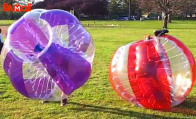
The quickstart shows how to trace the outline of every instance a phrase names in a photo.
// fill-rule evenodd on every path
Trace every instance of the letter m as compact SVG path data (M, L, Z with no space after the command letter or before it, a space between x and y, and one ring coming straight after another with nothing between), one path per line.
M14 11L20 11L21 6L14 6Z

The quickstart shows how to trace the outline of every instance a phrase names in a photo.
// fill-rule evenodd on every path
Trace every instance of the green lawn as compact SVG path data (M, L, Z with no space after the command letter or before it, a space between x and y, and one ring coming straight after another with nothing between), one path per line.
M0 20L0 26L7 26L13 23L15 21L13 20Z
M83 24L93 37L96 48L96 51L91 78L89 80L84 86L77 90L69 97L67 106L63 107L60 107L59 103L52 103L42 104L41 101L28 99L22 96L14 90L8 78L2 69L0 69L0 119L5 118L37 118L52 118L77 118L81 119L82 118L99 119L101 118L106 119L110 118L113 119L117 119L144 118L196 118L196 84L184 103L168 111L158 111L136 107L128 102L121 100L119 96L113 91L111 85L110 87L108 72L109 64L114 52L121 46L130 42L140 39L142 39L145 35L152 34L155 29L161 29L161 21L119 21L95 21L95 28L94 25L94 21L82 21ZM185 43L192 52L196 59L196 21L173 21L173 23L169 25L170 34L175 36ZM14 21L0 21L0 25L8 25Z

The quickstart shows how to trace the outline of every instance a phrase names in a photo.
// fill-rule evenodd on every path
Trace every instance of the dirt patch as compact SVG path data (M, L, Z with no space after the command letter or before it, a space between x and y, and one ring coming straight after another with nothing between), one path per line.
M0 26L0 27L2 31L2 35L5 39L5 36L7 32L7 30L9 26Z

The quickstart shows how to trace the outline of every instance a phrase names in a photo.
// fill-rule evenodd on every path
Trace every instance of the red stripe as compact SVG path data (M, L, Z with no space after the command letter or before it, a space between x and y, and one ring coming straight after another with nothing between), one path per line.
M170 99L171 101L171 99L169 83L167 77L166 71L165 71L163 63L160 58L158 53L156 50L152 40L148 40L150 41L146 41L131 45L129 49L128 62L128 75L130 84L138 102L143 106L147 108L158 109L169 109L171 105ZM169 60L167 60L163 62L167 62L169 64ZM167 54L163 53L166 56L163 56L167 58ZM136 60L136 59L139 55L140 58ZM137 69L138 66L138 71Z

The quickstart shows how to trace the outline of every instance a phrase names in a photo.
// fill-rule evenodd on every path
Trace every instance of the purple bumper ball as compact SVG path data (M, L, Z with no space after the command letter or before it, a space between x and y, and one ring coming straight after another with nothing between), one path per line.
M10 79L11 83L17 91L28 98L39 99L50 101L60 101L63 97L67 97L75 90L82 86L89 78L91 73L91 69L94 56L95 47L92 39L89 33L85 30L76 17L69 13L65 11L61 10L48 10L38 9L27 13L21 18L9 27L5 44L2 50L2 61L4 70Z

